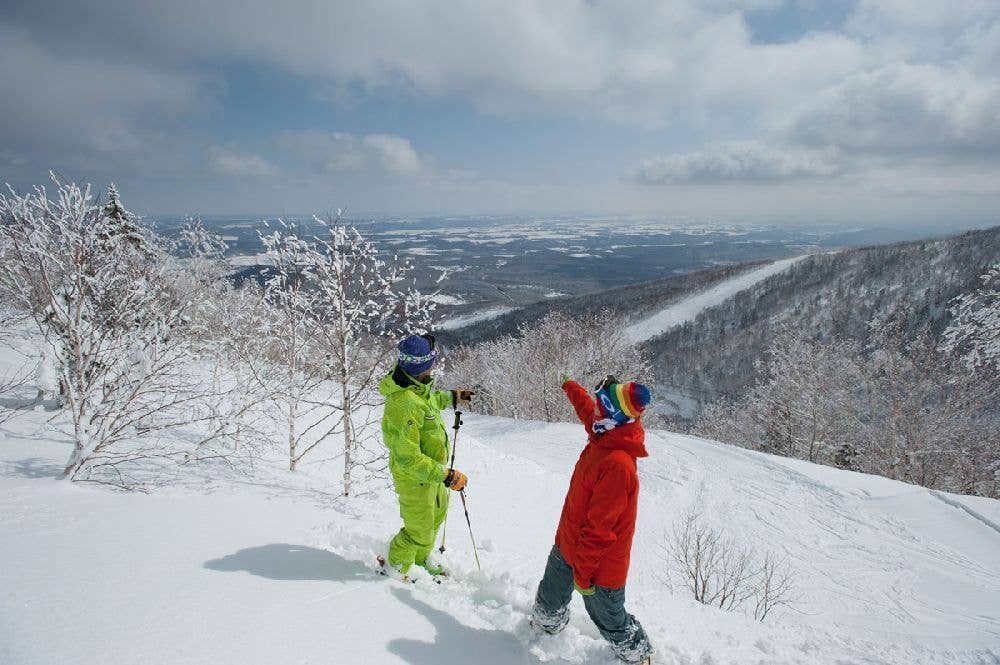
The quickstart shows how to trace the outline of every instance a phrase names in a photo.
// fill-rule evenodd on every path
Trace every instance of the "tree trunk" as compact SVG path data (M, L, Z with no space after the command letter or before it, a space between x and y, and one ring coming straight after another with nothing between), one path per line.
M288 435L289 455L290 459L289 466L289 471L295 471L298 461L296 454L297 443L295 433L296 409L296 402L290 399L288 409Z
M342 389L343 417L344 443L344 462L343 485L343 496L350 496L351 484L351 473L354 463L353 457L354 441L354 435L352 417L352 402L347 383L344 380L341 385Z
M78 471L84 460L82 455L83 449L79 442L76 442L70 458L60 477L64 479L71 478Z

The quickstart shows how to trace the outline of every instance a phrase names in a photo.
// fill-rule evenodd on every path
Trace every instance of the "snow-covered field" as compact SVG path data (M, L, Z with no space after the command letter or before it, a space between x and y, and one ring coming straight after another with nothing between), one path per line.
M774 275L778 274L805 257L799 256L775 261L759 268L732 277L706 290L683 299L650 316L633 323L626 328L626 335L633 343L638 344L658 336L670 329L695 319L699 313L706 309L720 304L739 293Z
M293 475L278 455L241 471L210 464L160 469L161 484L146 495L53 480L70 450L48 411L28 411L0 430L0 664L241 664L480 663L484 665L615 662L576 598L571 626L557 637L534 638L525 621L554 531L570 473L584 441L581 427L469 416L459 442L458 466L471 477L467 498L484 570L476 573L459 501L452 504L445 558L455 575L439 586L425 579L412 586L371 574L371 563L399 525L392 491L381 481L370 481L361 497L338 497L339 463L320 452ZM941 494L889 480L821 467L664 432L648 434L649 458L640 461L641 501L627 605L643 622L658 650L655 662L691 665L999 663L1000 649L1000 502ZM681 586L666 583L665 535L684 513L697 504L706 522L724 529L741 543L785 557L795 576L795 603L758 624L746 615L698 605Z

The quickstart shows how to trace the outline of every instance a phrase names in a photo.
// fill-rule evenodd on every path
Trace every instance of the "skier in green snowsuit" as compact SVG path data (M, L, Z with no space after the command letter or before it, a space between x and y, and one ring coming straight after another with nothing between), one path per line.
M433 336L411 335L399 343L399 359L393 370L381 380L379 388L386 401L381 427L384 442L389 451L389 465L398 497L403 526L389 545L388 562L405 576L414 562L434 575L443 574L442 566L427 561L439 529L446 516L449 502L449 490L461 491L468 480L461 472L447 467L450 451L446 427L441 415L442 409L470 401L472 393L466 390L445 391L435 390L431 372L436 356Z

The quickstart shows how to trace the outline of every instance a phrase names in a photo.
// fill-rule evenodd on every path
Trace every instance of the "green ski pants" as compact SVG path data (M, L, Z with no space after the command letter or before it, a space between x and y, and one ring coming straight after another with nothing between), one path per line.
M406 573L413 563L424 564L434 546L438 531L447 514L449 498L449 489L442 483L417 483L407 480L394 478L403 526L390 543L388 555L388 562Z

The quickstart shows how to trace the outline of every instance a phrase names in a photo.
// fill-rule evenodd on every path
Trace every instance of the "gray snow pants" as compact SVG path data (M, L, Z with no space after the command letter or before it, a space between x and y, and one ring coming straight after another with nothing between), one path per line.
M586 611L602 636L609 641L616 655L625 662L638 663L654 652L640 623L624 609L625 588L612 589L595 585L595 594L583 597ZM544 575L539 585L533 610L533 621L539 628L551 634L559 633L569 621L569 604L574 588L573 570L554 545L548 558Z

